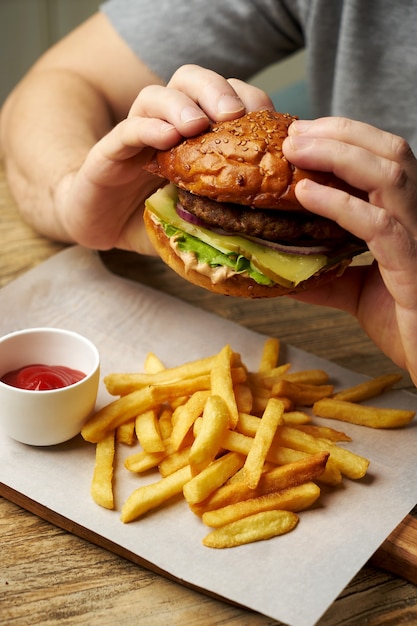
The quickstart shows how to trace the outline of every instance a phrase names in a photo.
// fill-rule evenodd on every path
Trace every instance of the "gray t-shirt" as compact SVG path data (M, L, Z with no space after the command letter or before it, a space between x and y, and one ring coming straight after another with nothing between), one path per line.
M181 64L193 63L212 69L225 76L248 79L261 69L303 48L307 51L307 79L312 116L339 115L361 120L405 137L417 153L417 0L259 0L107 0L101 8L118 32L136 54L155 72L166 81Z

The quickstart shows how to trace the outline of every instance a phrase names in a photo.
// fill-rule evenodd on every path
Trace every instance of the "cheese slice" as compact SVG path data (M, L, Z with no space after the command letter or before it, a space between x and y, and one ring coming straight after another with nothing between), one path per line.
M256 270L275 282L287 286L295 286L301 282L308 279L328 264L328 257L322 254L308 255L287 254L244 238L238 235L220 235L208 229L190 223L181 218L176 211L177 193L175 185L170 184L158 190L146 200L146 207L163 222L200 240L225 254L239 255L247 258Z

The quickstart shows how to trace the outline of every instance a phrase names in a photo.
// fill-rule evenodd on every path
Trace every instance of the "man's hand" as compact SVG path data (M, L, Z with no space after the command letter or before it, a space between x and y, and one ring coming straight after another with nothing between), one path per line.
M132 250L146 254L153 253L142 226L142 213L144 200L161 183L141 168L151 149L165 150L175 145L184 137L189 137L205 130L211 121L219 121L239 117L247 111L266 107L273 108L269 97L262 91L241 81L224 79L214 72L190 65L180 68L173 76L167 86L151 85L142 89L132 106L127 117L116 126L92 148L81 168L61 181L58 193L62 201L61 221L72 239L88 247L103 249L114 247Z
M297 298L301 300L342 309L354 315L372 340L399 366L407 370L417 385L417 162L406 140L365 124L341 118L324 118L313 121L296 121L290 128L289 137L284 142L284 154L292 163L304 168L331 171L350 184L368 193L369 201L364 201L337 190L323 187L305 179L296 186L297 197L305 208L335 221L358 237L366 241L375 261L372 266L348 268L340 279Z

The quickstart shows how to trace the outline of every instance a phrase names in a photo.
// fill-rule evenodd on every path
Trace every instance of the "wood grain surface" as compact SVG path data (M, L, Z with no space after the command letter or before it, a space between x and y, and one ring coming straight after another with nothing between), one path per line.
M277 623L265 617L226 603L185 587L129 560L129 555L121 556L84 540L78 528L60 529L62 521L46 522L40 516L43 512L20 501L18 494L8 493L0 501L1 546L0 551L0 624L26 625L33 624L143 625L155 626L162 624L210 626L221 624L271 625ZM140 258L134 254L116 251L101 254L103 261L110 271L154 287L259 332L277 335L284 341L353 370L370 375L396 371L391 362L378 351L352 318L338 311L304 305L286 298L267 301L246 301L214 295L185 283L154 258ZM409 581L417 582L417 520L408 515L366 566L357 575L319 622L319 626L356 625L391 625L403 623L417 623L417 587ZM0 287L62 249L62 245L45 240L21 220L7 186L3 170L0 166ZM405 375L401 387L414 391L410 379Z

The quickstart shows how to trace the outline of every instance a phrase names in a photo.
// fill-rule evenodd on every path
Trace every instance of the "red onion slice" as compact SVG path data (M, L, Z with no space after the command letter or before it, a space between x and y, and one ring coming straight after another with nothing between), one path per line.
M263 239L249 236L245 236L245 238L266 247L288 254L292 254L306 256L310 255L325 254L329 253L332 248L326 245L312 245L288 244L268 241Z
M194 225L199 226L206 228L210 228L204 221L199 218L183 207L183 205L178 202L176 205L176 211L179 217L180 217L185 221L189 223Z

